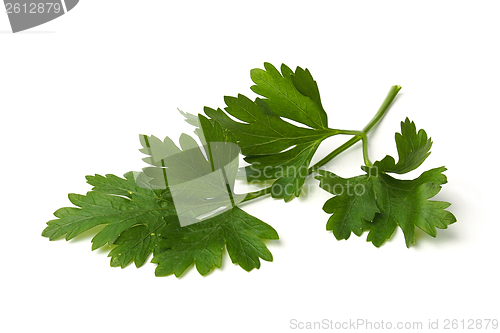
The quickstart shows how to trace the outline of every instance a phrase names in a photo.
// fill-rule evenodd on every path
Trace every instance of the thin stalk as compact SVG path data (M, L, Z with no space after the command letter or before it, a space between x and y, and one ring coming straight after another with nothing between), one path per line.
M368 142L366 134L365 133L362 137L362 143L363 157L365 165L369 167L372 167L373 165L368 156Z
M256 191L247 193L246 198L241 201L242 203L247 201L252 200L257 198L271 193L272 186Z
M371 164L368 157L367 137L366 136L369 131L380 121L387 111L388 111L389 107L401 88L401 86L396 85L391 87L390 91L377 112L374 116L358 135L355 136L333 151L315 164L308 170L308 174L310 174L324 165L344 151L351 147L359 141L363 140L364 142L363 152L365 164Z
M352 130L336 130L336 136L337 134L352 135L362 135L363 133L362 131Z
M154 155L152 150L147 136L145 135L143 135L143 140L144 138L146 146L148 149L148 154L151 156L152 162L154 165L156 162L153 155ZM165 187L166 188L168 188L168 184L166 171L165 166L165 160L163 159L161 159L162 169L164 179Z
M367 133L378 123L388 110L391 104L402 87L398 85L394 85L396 86L392 86L387 96L378 111L375 115L370 121L363 129L363 131L365 134Z
M230 198L232 208L233 207L235 207L235 204L231 188L229 184L228 178L225 170L223 166L220 170L221 170L225 182L226 190L227 188L227 192Z
M344 151L346 150L361 140L361 136L360 135L356 135L337 148L322 159L316 163L311 167L308 170L308 175L315 171L324 165Z

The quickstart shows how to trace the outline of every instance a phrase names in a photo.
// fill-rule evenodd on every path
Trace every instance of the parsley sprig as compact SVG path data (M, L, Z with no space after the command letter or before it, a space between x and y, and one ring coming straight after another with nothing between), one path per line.
M54 214L56 219L49 221L42 235L53 241L63 237L69 240L100 225L92 240L92 250L108 245L111 266L124 268L133 262L139 268L153 255L151 262L157 264L156 276L173 275L179 277L193 265L202 276L221 266L225 249L233 263L248 271L261 266L260 260L272 261L273 257L266 244L280 237L272 226L249 214L239 207L241 203L268 196L288 202L301 195L306 177L315 174L321 188L333 195L322 208L329 216L326 227L338 239L348 239L352 233L358 236L368 231L367 241L378 247L391 237L398 227L402 229L408 247L415 243L415 228L419 229L436 238L436 228L444 229L457 220L447 209L450 203L431 200L446 182L445 167L431 169L412 180L400 180L390 174L404 174L418 168L429 155L432 142L423 129L417 131L416 125L407 118L401 124L401 131L395 137L399 161L388 155L379 161L372 162L368 156L369 132L382 119L400 90L401 86L393 86L377 112L362 130L348 130L329 127L327 114L323 108L317 84L308 69L297 67L295 71L283 64L279 70L266 62L263 69L251 70L252 90L262 97L252 100L242 95L225 98L226 108L213 109L205 106L204 115L194 115L180 111L195 129L196 138L185 134L181 135L178 146L167 136L163 141L153 136L140 135L141 151L148 156L143 159L149 165L140 172L129 172L122 178L111 174L87 176L87 182L94 187L86 195L70 194L69 199L74 206L59 209ZM324 169L326 164L361 140L364 174L346 179ZM311 161L319 146L325 139L337 135L353 136L312 166ZM250 193L234 193L234 186L238 177L252 183L271 185ZM243 155L248 165L239 168L238 154Z

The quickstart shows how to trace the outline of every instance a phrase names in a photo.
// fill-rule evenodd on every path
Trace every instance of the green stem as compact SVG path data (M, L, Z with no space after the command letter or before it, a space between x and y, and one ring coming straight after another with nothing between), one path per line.
M350 130L336 130L336 136L337 134L352 135L362 135L363 133L362 131Z
M368 140L366 134L363 134L361 140L362 138L362 143L363 157L365 165L369 167L372 167L373 165L368 156Z
M375 115L370 121L363 129L363 131L365 134L367 133L378 123L388 110L389 107L393 101L400 90L402 86L396 85L392 86L387 96L378 111Z
M377 112L374 116L363 129L362 131L339 130L338 134L349 134L354 136L308 169L307 175L311 174L340 154L358 142L363 140L363 155L365 166L373 166L368 156L368 141L367 134L383 117L388 110L391 104L402 87L398 85L392 86L388 94ZM246 197L242 202L252 200L271 193L271 186L258 191L248 193Z
M143 135L143 138L148 149L148 153L151 157L153 163L155 163L153 151L151 149L149 141L147 135ZM165 166L165 160L163 159L161 159L162 169L164 179L165 187L166 188L168 188L168 184Z
M257 198L271 193L272 186L260 190L248 193L247 194L245 198L241 201L242 203L247 201L252 200Z
M349 148L359 141L361 140L361 136L357 135L356 135L346 142L337 148L326 156L311 167L308 170L308 175L315 171L324 165L337 156L341 153Z
M333 151L311 167L308 171L308 175L321 167L327 163L335 157L355 144L359 141L364 139L364 146L363 152L365 164L371 164L368 158L367 144L367 140L366 136L369 131L379 122L388 110L391 104L395 98L401 88L401 86L396 85L391 87L390 91L375 115L363 129L360 135L357 135Z

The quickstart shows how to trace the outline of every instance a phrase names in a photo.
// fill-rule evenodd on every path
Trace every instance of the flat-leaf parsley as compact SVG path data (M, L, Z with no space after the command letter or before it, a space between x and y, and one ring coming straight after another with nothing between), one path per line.
M232 262L247 271L260 267L261 260L272 261L273 257L265 242L279 239L275 228L239 208L242 203L267 195L287 202L301 195L307 177L315 173L321 188L334 195L322 207L330 215L327 225L337 239L348 239L352 233L358 236L367 231L367 240L378 247L391 237L398 227L402 229L407 247L415 243L415 227L435 238L437 228L444 229L457 220L447 209L450 203L431 200L446 182L445 167L430 169L411 181L398 179L389 174L404 174L418 168L429 155L432 142L423 129L417 131L415 124L407 118L401 124L401 131L395 137L399 161L388 155L379 161L371 162L368 156L368 134L388 110L401 87L393 85L378 111L362 130L348 130L329 127L327 114L323 108L317 84L308 69L297 67L295 71L283 64L279 70L265 62L264 69L251 70L252 90L262 97L252 100L240 94L236 97L225 97L226 108L220 109L204 108L205 115L193 115L181 111L187 122L194 126L196 138L182 133L178 147L168 136L163 140L147 135L140 135L141 152L147 155L143 160L149 165L140 172L127 172L123 178L111 174L87 176L87 182L94 187L86 195L70 194L69 198L74 207L61 208L54 213L56 219L49 221L41 234L53 241L63 237L69 240L100 225L92 240L92 251L109 245L110 266L123 268L133 263L139 268L153 255L151 262L157 264L155 274L159 276L174 275L179 277L193 265L202 276L221 266L226 249ZM344 178L321 168L360 140L362 145L364 175ZM333 135L347 135L352 137L313 165L311 161L321 143ZM234 188L238 179L264 186L261 190L247 193L235 193ZM248 165L239 168L239 154L243 155Z

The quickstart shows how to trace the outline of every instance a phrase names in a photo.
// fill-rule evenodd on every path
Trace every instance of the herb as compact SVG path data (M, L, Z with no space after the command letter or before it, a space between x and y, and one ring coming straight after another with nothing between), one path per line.
M415 226L432 236L436 237L436 228L444 229L456 221L452 213L443 209L451 205L445 202L427 200L439 193L442 184L447 182L446 176L441 173L447 169L443 167L432 169L423 173L417 178L413 180L401 180L391 177L387 173L403 174L413 170L420 166L430 153L432 143L423 129L417 133L415 124L407 118L401 125L401 134L396 133L396 141L399 158L398 164L391 155L362 168L367 174L346 179L327 171L319 170L317 178L320 182L320 187L336 196L328 200L323 207L325 212L333 214L328 220L327 229L332 231L337 239L348 239L352 231L358 237L364 231L370 230L367 239L378 247L391 237L398 225L403 231L407 247L415 243Z
M393 85L378 112L361 131L330 128L326 113L322 106L318 87L309 70L298 67L295 72L283 64L280 71L266 62L263 69L252 69L251 77L255 85L250 88L261 97L251 100L245 96L225 97L226 108L220 109L204 108L205 116L181 112L189 123L193 125L201 146L189 135L181 134L178 147L168 136L162 141L154 136L140 135L141 151L148 156L143 159L149 165L140 172L128 172L123 178L112 175L85 177L93 188L86 195L70 194L69 199L76 207L61 208L54 213L56 219L49 221L42 235L52 240L64 237L68 240L97 226L101 226L92 239L92 250L108 245L110 249L111 266L123 268L132 263L140 268L153 253L152 262L158 264L155 272L157 276L175 275L179 277L193 264L202 276L222 266L223 253L226 248L232 262L249 271L260 266L260 259L272 261L273 257L263 240L278 240L278 234L272 227L241 209L240 204L267 195L287 202L301 194L306 177L315 172L321 188L333 194L322 209L330 215L326 227L339 239L348 239L352 233L359 236L369 230L367 239L378 247L391 237L398 226L402 229L408 246L415 243L415 226L435 237L437 228L445 228L457 220L447 209L450 203L428 200L437 194L446 180L444 167L427 170L414 180L398 180L388 174L404 174L419 167L429 155L432 142L423 129L417 132L415 124L408 119L401 123L401 133L396 133L398 163L391 155L372 163L368 156L368 132L381 120L401 88ZM364 160L363 175L346 179L319 168L361 140ZM311 167L311 160L322 141L329 137L340 134L353 136ZM271 185L258 191L241 194L233 192L238 177L248 182ZM238 157L240 152L249 165L239 168Z
M159 186L158 179L147 175L155 176L165 168L146 168L144 174L134 175L130 172L125 175L125 179L113 175L99 176L87 176L87 182L95 187L85 195L69 194L70 201L77 207L63 208L55 212L56 220L49 221L42 235L53 240L65 235L67 241L99 224L106 226L92 238L92 251L107 244L115 246L110 252L111 266L123 268L132 262L138 267L142 266L150 255L154 252L153 262L158 264L155 274L161 276L173 274L179 276L194 263L200 274L206 275L215 267L221 268L224 245L232 261L248 271L260 267L259 257L272 262L272 255L261 239L278 239L278 234L272 227L245 212L234 204L226 211L196 224L181 226L169 185ZM216 158L229 156L226 151L217 155L206 148L207 160L193 138L185 134L180 137L181 151L168 137L162 142L154 137L141 136L146 147L143 151L155 155L144 159L154 165L158 163L168 163L175 168L175 164L181 165L182 169L196 174L187 177L195 180L199 179L208 168L213 171L217 165ZM211 123L204 117L200 116L203 131L207 143L235 142L228 130L223 130L218 123ZM157 143L153 154L149 142ZM234 176L223 182L234 183ZM217 184L208 189L217 192ZM154 156L162 156L159 161L155 161ZM214 205L221 205L221 200ZM205 189L197 188L200 192Z

